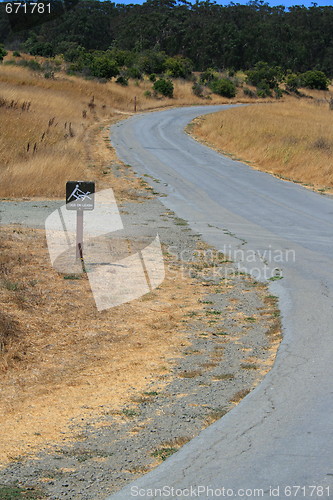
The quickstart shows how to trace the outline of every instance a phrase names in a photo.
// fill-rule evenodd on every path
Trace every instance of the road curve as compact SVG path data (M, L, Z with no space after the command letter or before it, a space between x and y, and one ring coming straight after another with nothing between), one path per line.
M150 174L149 182L160 192L164 192L163 203L183 218L211 244L232 256L244 270L263 280L283 271L283 279L271 281L271 291L279 295L284 337L273 368L260 385L229 413L205 430L157 468L108 498L115 500L137 498L192 498L211 499L227 497L238 498L333 498L333 199L312 192L295 184L280 180L225 157L196 142L183 132L185 125L196 116L229 107L213 106L174 109L135 116L113 126L111 130L112 143L121 159L132 166L140 174ZM161 180L155 185L152 177Z

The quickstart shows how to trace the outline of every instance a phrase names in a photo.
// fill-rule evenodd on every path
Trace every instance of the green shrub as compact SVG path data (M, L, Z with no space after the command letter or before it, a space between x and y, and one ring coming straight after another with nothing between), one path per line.
M153 88L155 92L163 95L164 96L172 98L173 96L174 87L172 81L163 78L158 80L153 84Z
M207 69L201 73L200 78L200 83L205 84L207 84L218 78L218 74L214 69L210 68Z
M155 82L156 80L156 75L157 74L153 73L149 75L149 79L151 82Z
M141 80L142 78L142 73L140 69L136 66L131 67L127 68L126 73L126 77L138 80Z
M36 55L44 57L53 57L55 54L54 49L51 43L49 42L44 42L40 41L36 38L36 34L27 39L25 43L24 44L25 49L27 50L29 54L33 55L37 56Z
M78 60L85 52L85 48L75 43L68 42L62 42L58 47L58 51L63 54L65 62L74 62Z
M209 86L213 93L226 97L231 98L235 97L236 93L236 89L235 85L228 79L226 78L222 78L220 79L216 79L211 82L210 82Z
M247 71L247 76L246 81L251 84L257 87L264 87L268 86L271 90L277 87L283 78L283 72L281 68L277 66L269 66L269 64L265 62L258 62L252 70Z
M275 87L277 88L274 88L274 96L277 100L278 99L282 98L283 94L283 92L279 87Z
M124 50L116 48L112 48L108 50L107 49L107 53L110 58L116 62L118 66L123 67L129 67L133 65L136 59L136 54L128 50Z
M137 60L137 64L139 69L144 73L149 75L150 74L162 74L164 71L164 64L167 57L165 53L160 51L151 50L147 50L140 54Z
M166 58L164 65L164 69L169 76L176 78L188 78L192 74L193 64L190 59L179 56L171 57Z
M288 73L286 77L285 78L286 88L287 90L292 92L296 92L299 87L301 86L301 80L299 76L297 74L293 73Z
M16 51L13 51L13 56L16 57L21 57L21 56L20 52Z
M124 76L120 75L116 80L116 83L121 85L123 86L127 86L128 84L128 79Z
M26 67L34 71L42 71L42 68L38 61L34 60L21 60L16 64L20 66Z
M283 97L283 92L281 88L280 90L280 87L276 87L274 90L274 95L275 99L281 99L282 95Z
M147 98L150 98L152 96L151 91L148 90L144 92L144 96Z
M269 86L266 82L260 82L258 86L257 87L257 96L261 98L271 97L272 96L272 92Z
M4 48L2 44L0 44L0 62L2 62L3 58L7 55L7 51Z
M106 53L99 55L94 57L92 62L89 67L92 76L94 76L98 78L102 78L111 79L119 74L119 68L116 63L116 62L110 59Z
M328 78L323 71L310 70L300 75L301 86L312 89L324 90L328 90L329 79Z
M44 74L44 78L47 79L54 79L54 72L52 71L46 71Z

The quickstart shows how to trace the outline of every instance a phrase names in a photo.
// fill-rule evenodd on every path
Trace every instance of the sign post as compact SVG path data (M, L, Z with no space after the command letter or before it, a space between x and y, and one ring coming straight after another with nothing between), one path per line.
M77 229L76 234L76 260L81 259L82 262L83 256L83 210L77 210L76 229Z
M86 210L94 210L94 202L95 184L94 182L76 181L68 181L66 184L66 210L76 210L77 214L76 219L76 259L81 261L83 270L84 270L83 253L83 212Z

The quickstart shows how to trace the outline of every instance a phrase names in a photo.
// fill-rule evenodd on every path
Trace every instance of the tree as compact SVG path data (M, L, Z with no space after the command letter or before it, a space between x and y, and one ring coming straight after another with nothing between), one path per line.
M2 62L3 58L7 55L7 51L4 48L2 44L0 44L0 62Z

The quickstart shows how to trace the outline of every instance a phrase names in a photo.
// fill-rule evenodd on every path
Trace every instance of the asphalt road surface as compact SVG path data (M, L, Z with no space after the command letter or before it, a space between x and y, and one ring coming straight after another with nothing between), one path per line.
M228 414L205 430L157 468L109 498L115 500L171 498L179 500L186 498L214 499L219 498L333 498L333 200L289 182L283 181L225 157L196 142L182 131L187 123L197 116L228 107L226 106L180 108L135 116L113 126L111 136L119 157L146 178L155 189L168 196L161 198L166 206L188 221L191 227L202 234L205 240L238 262L241 269L263 280L270 279L272 293L279 295L283 326L283 338L274 367L259 386Z

